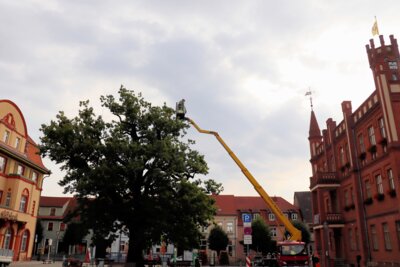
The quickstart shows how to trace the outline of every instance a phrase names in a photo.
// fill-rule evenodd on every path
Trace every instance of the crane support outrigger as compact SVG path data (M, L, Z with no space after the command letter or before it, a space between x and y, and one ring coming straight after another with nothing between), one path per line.
M178 119L186 120L195 127L198 132L206 134L214 135L216 138L228 153L231 158L232 158L255 189L262 198L267 205L290 234L288 240L295 241L302 241L302 236L301 231L296 228L283 213L277 205L269 196L266 192L249 171L243 164L235 154L224 141L217 132L213 131L205 130L201 129L194 121L186 116L186 109L184 103L184 98L176 104L176 115Z

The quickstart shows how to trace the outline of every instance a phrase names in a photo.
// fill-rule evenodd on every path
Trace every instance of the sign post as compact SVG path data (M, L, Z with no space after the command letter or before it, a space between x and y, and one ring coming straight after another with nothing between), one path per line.
M249 261L250 261L248 257L249 253L249 245L253 244L252 243L252 230L251 226L252 218L251 214L247 213L243 213L242 216L243 223L244 237L243 243L247 246L246 255L246 262Z

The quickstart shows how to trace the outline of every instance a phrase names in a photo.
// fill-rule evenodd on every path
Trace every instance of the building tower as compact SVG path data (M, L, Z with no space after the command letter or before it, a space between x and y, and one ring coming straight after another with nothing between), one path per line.
M387 127L387 141L393 145L399 146L399 139L398 134L400 131L400 125L395 123L394 114L395 113L399 114L400 110L398 100L398 96L400 92L400 74L399 67L400 59L397 41L391 34L390 37L390 45L385 45L383 35L379 36L381 47L375 49L374 40L370 39L370 45L366 45L367 52L370 66L373 74L376 90L378 94L378 97L382 105L383 116L384 122Z
M312 198L314 226L315 248L321 257L322 266L337 266L345 264L367 266L400 265L400 259L400 193L400 145L399 141L400 125L400 76L399 68L400 59L397 41L391 34L389 46L385 44L383 36L379 36L380 46L376 48L373 39L366 47L367 53L375 84L375 89L357 109L353 111L351 101L343 101L341 105L343 119L338 124L330 118L326 121L326 129L322 129L322 137L318 134L319 130L313 110L311 113L309 137L312 173L310 180L310 187Z

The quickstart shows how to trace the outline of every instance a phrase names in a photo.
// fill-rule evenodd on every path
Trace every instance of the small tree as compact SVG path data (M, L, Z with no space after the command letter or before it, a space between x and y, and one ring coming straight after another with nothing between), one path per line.
M73 245L80 244L84 238L88 233L89 232L87 228L82 226L82 224L77 222L73 222L69 223L63 237L63 242L66 246L67 247L71 245Z
M250 245L250 249L258 252L262 252L264 254L268 252L272 251L273 245L272 239L271 236L271 232L268 226L263 219L259 217L252 222L252 244Z
M229 239L227 235L223 229L218 225L216 225L210 232L208 239L209 247L211 250L215 250L217 252L218 258L219 256L221 251L226 249L228 245L229 241Z

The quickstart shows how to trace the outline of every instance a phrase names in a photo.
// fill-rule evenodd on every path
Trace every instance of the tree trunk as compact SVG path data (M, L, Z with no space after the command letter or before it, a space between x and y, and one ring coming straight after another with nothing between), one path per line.
M144 267L143 251L145 247L144 237L140 233L140 231L133 231L134 227L133 227L129 229L129 231L130 235L129 240L128 254L125 266L128 267Z

